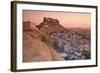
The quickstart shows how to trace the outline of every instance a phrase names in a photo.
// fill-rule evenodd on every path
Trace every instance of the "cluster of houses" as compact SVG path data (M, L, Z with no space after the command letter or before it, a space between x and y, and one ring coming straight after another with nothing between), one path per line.
M89 59L90 57L90 48L91 48L90 45L90 40L88 40L79 35L74 32L64 31L60 32L55 32L51 34L50 35L49 39L48 39L50 43L53 43L54 45L55 47L56 45L55 50L66 60L74 60ZM89 56L87 59L87 55L86 57L87 54ZM83 50L85 52L83 55ZM86 55L85 54L86 52Z

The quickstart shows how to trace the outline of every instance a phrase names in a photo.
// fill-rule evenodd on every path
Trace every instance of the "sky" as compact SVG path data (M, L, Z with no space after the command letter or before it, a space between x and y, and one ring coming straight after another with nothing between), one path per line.
M42 22L44 17L55 18L53 19L58 19L60 24L65 27L68 28L90 28L91 22L91 14L89 13L84 13L76 12L78 13L72 12L60 12L46 11L41 11L27 10L23 10L23 21L30 21L36 24L37 25L38 25Z

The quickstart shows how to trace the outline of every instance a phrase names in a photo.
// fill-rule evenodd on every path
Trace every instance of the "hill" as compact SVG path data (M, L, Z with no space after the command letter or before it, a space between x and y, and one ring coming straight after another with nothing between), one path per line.
M24 27L23 32L23 39L24 37L23 43L24 41L23 46L23 62L27 62L42 61L51 61L68 60L77 60L90 59L91 57L91 39L90 34L91 36L90 29L74 28L66 28L61 25L59 21L59 20L51 18L44 17L43 21L38 25L36 25L30 22L23 22Z

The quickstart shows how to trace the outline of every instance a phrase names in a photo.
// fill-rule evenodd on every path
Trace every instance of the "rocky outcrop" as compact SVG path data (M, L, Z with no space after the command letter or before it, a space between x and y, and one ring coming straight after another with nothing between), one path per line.
M42 30L39 30L37 26L34 24L28 21L29 22L23 22L23 27L24 25L23 32L23 62L32 62L47 61L58 61L65 60L59 55L60 54L56 52L53 48L42 41L43 38L46 38L46 34L43 34L45 33L40 31Z
M23 21L23 27L24 25L23 30L23 31L27 31L34 30L38 30L38 27L37 29L36 24L29 21L25 21L24 23Z
M49 34L53 32L55 32L64 31L65 29L61 24L60 26L59 20L51 18L47 18L45 16L43 22L40 23L37 27L39 28L40 32L45 32L43 33Z
M23 62L33 62L46 61L54 61L58 60L56 61L63 60L63 59L54 49L49 46L48 46L42 42L42 41L38 39L34 39L30 34L26 33L25 32L23 36L24 36L23 50Z

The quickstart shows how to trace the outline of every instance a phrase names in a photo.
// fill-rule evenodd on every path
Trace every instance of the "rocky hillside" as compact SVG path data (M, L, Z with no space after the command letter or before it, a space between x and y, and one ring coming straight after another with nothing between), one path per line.
M35 62L40 61L59 61L64 60L60 55L60 54L56 52L53 48L42 41L41 41L44 36L43 35L40 31L39 29L38 31L38 28L36 26L32 27L32 23L30 22L24 22L23 37L23 62L33 62L37 61Z
M59 20L51 18L48 18L44 17L43 21L38 25L36 25L30 22L23 22L24 27L23 32L23 39L24 37L23 43L24 41L23 46L23 62L27 62L42 61L53 61L70 60L77 60L90 59L91 57L91 52L89 51L91 51L90 47L91 39L89 35L86 34L90 34L90 30L84 29L85 32L83 32L83 29L79 29L65 28L60 24Z
M56 51L49 46L45 45L43 42L38 39L33 39L33 38L30 34L26 33L24 33L24 40L23 47L24 45L23 50L23 54L24 56L23 61L26 62L32 62L37 61L35 62L40 61L52 61L59 60L63 60L63 58L57 53L56 52Z

